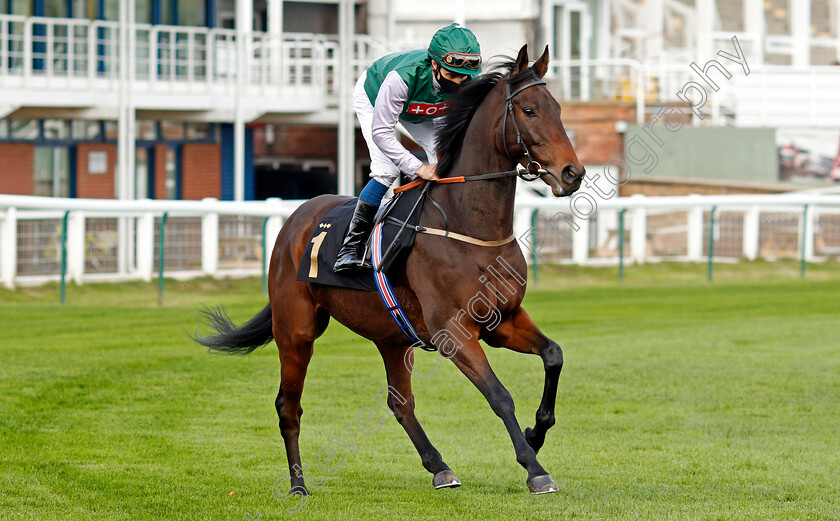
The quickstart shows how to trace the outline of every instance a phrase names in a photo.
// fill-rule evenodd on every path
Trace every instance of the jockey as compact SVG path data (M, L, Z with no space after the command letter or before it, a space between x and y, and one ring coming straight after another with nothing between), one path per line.
M437 30L428 48L391 54L377 60L361 75L354 89L354 106L371 158L371 179L361 192L348 230L334 267L335 272L361 267L368 262L362 258L381 199L400 172L425 179L436 179L435 119L447 112L449 95L458 90L462 82L482 72L479 42L471 31L455 24ZM395 134L398 121L424 149L430 164L425 165L403 147Z

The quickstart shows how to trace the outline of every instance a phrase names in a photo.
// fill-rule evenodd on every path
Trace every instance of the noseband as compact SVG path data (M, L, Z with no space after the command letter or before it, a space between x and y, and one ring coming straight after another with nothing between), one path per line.
M543 168L539 162L533 159L523 139L515 118L512 99L521 92L533 86L545 85L545 81L538 79L526 84L511 92L510 81L505 84L506 101L506 111L503 119L502 132L502 137L505 154L511 159L514 159L508 149L506 137L506 122L510 116L515 133L517 145L521 145L524 151L524 156L529 162L524 166L517 161L516 174L526 181L532 181L549 172Z

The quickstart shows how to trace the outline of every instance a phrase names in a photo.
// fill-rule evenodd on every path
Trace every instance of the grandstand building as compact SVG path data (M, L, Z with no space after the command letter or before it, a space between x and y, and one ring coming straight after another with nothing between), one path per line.
M527 42L535 55L547 42L553 55L549 85L564 107L564 116L583 162L597 167L619 157L632 163L626 149L639 135L656 159L655 168L637 165L633 190L654 193L733 190L780 190L792 184L819 185L839 180L840 106L840 7L837 0L516 0L507 2L470 0L411 2L406 0L330 1L250 0L0 0L0 193L88 198L225 199L303 198L326 192L353 193L366 172L366 149L355 133L349 90L356 75L375 58L393 50L424 45L436 28L456 20L476 31L486 56L513 52ZM680 105L684 119L679 132L655 127L663 109ZM737 57L741 51L744 65L721 57L720 51ZM692 81L703 89L685 90Z

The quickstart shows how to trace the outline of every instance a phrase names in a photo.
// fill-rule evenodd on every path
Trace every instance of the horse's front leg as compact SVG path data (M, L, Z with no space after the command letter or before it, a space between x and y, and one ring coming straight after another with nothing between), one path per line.
M559 377L563 364L563 355L562 350L558 344L544 335L531 319L523 308L519 308L510 318L500 324L492 331L484 335L484 340L490 345L496 347L505 347L518 352L537 354L542 358L545 371L545 380L542 398L536 416L534 428L527 428L524 433L527 442L537 453L543 445L546 433L555 424L555 408Z
M532 494L540 494L558 491L558 487L537 460L535 451L526 440L515 416L515 408L513 399L492 370L479 342L475 340L465 344L454 353L451 358L457 367L467 376L486 398L494 412L502 419L508 431L514 446L517 461L528 471L528 477L527 484Z

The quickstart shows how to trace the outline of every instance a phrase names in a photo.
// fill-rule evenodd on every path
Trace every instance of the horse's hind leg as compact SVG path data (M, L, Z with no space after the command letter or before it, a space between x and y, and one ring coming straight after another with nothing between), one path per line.
M326 328L329 318L325 311L318 309L307 295L287 295L276 305L272 298L273 329L275 341L278 347L281 366L281 382L275 405L279 419L279 425L285 445L291 483L291 491L295 493L308 494L308 490L304 481L305 468L302 464L299 447L300 419L302 415L301 397L308 366L313 352L313 342ZM317 488L319 484L311 483Z
M413 348L405 346L394 346L377 344L385 364L389 388L388 397L388 406L394 413L397 420L403 427L420 455L424 468L434 475L433 484L436 489L461 486L460 482L456 476L443 461L439 452L431 443L417 419L414 413L414 399L411 387L411 375L407 364L413 365Z

